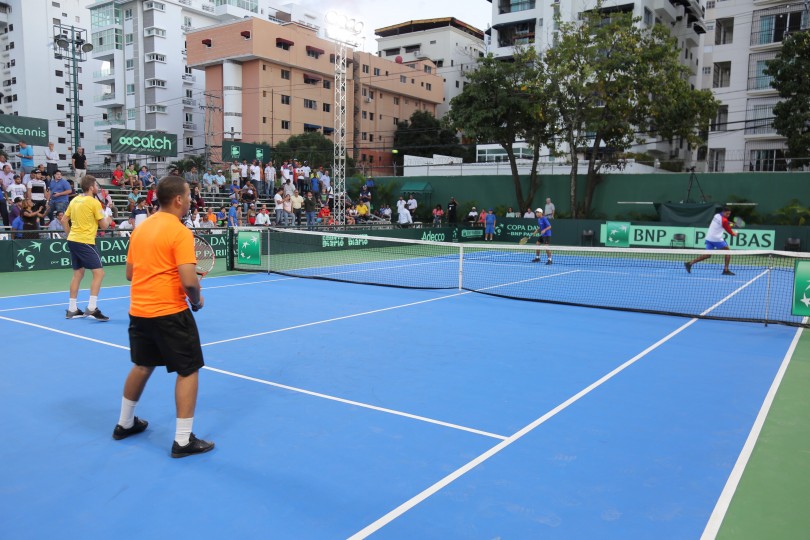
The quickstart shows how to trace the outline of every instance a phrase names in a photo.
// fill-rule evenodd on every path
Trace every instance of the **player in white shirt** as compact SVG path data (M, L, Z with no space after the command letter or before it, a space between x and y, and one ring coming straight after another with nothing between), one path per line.
M725 240L724 235L724 231L733 236L737 236L737 232L733 231L729 218L731 211L728 207L723 207L721 211L714 216L709 226L705 239L705 246L707 250L730 250L729 246ZM687 272L691 273L692 267L697 263L710 258L712 254L707 254L696 258L691 261L684 263ZM729 268L731 256L727 254L724 259L724 266L723 275L736 275Z

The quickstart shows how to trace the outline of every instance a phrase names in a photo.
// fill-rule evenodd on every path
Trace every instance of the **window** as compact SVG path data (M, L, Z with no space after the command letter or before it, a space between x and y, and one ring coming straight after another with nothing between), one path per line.
M132 45L134 41L134 34L132 33L128 33L126 34L125 35L125 45Z
M57 104L56 107L57 110L64 111L65 109L65 108L64 104Z
M144 10L151 10L153 9L157 11L165 12L165 4L155 1L149 1L144 4Z
M386 56L394 56L399 54L400 52L400 48L398 47L396 48L388 49L384 50L385 57Z
M61 87L57 87L56 89L56 93L60 94L64 94L64 88Z
M393 117L393 124L396 125L399 123L399 118L395 117Z
M400 103L400 98L398 97L394 97L393 100L395 105L399 105Z
M284 50L289 51L291 46L289 42L280 40L277 40L276 47L281 49Z
M331 89L331 82L327 80L324 80L323 83L323 88L326 89Z
M787 170L784 150L780 149L753 149L748 151L749 163L749 171L783 171Z
M331 105L328 103L323 103L323 112L329 113L330 111L331 113Z
M367 74L371 71L369 71L369 66L365 64L363 64L362 67L362 73Z
M304 76L304 83L310 85L318 85L321 81L320 79L306 74Z
M405 53L414 53L419 52L421 48L421 44L418 44L414 45L410 45L405 47Z
M193 98L193 90L189 89L186 89L185 92L185 97L190 99Z
M403 75L401 75L400 78L400 83L407 83L407 77Z
M715 45L720 45L731 44L733 41L734 18L722 18L715 21Z
M718 62L714 63L713 72L713 88L721 88L730 86L731 66L731 62Z
M146 55L146 62L157 62L166 63L166 55L157 53L150 53Z
M287 95L281 95L281 104L288 105L292 104L291 103L291 96Z
M367 119L367 111L362 111L361 116L363 120Z
M135 120L136 118L137 111L134 109L127 109L127 119L130 120Z
M778 98L761 98L757 99L749 99L747 105L745 128L745 134L749 135L773 134L777 132L773 126L773 107L778 102Z
M282 69L281 72L281 78L286 80L290 80L291 78L291 74L289 70L286 70Z
M725 148L721 149L709 149L708 156L708 160L709 172L724 172L725 162Z
M185 145L186 149L190 149L193 148L194 144L194 140L193 137L186 137L185 140Z
M321 53L311 48L307 48L307 56L313 58L317 59L320 57Z
M133 17L133 11L130 7L130 9L125 9L124 12L124 19L127 20L131 20Z
M373 75L376 76L380 76L381 72L380 68L374 68L373 71Z
M57 121L57 126L60 127L65 127L65 121Z
M375 134L371 133L369 135L369 142L373 142L374 140L374 135Z
M290 128L290 121L286 120L281 120L281 129L285 130L289 130Z
M166 86L166 81L161 79L148 79L147 78L146 83L147 88L151 88L158 87L165 88Z
M747 90L763 90L771 88L772 76L765 75L768 61L777 57L777 51L753 54L749 55L748 81Z
M63 71L59 70L55 70L55 76L59 77L63 77Z
M426 88L428 91L432 90L432 84L430 83L426 83Z
M62 137L60 137L59 136L58 141L61 144L65 144L66 142L66 138ZM60 159L66 159L61 157L60 155Z
M184 29L191 29L192 27L192 21L191 17L187 16L184 16L183 21L183 25Z
M134 95L135 93L135 85L133 84L127 84L126 87L126 94L129 95Z
M431 66L425 65L424 68L424 72L429 73L427 74L432 74L433 70Z
M317 110L317 104L316 100L304 99L304 108L310 109Z
M728 127L728 112L729 110L728 105L723 105L718 108L718 112L715 118L710 125L710 131L714 132L719 131L727 131Z
M134 70L134 59L127 59L125 63L125 67L127 71L132 70Z
M166 37L166 30L161 28L155 27L144 28L144 37Z
M94 53L98 53L116 49L121 51L123 48L123 33L121 29L117 28L105 30L98 32L94 32L91 37L94 48Z
M643 14L643 21L646 26L652 26L653 24L653 15L651 10L646 7L644 7Z
M361 138L363 141L367 141L368 140L368 136L367 132L362 132L361 137Z
M245 10L254 13L259 13L258 0L214 0L215 6L227 5L231 5Z
M184 116L185 119L184 122L193 122L194 120L193 114L191 113L185 113Z
M262 123L265 124L267 123L267 117L264 117L263 115L262 119Z

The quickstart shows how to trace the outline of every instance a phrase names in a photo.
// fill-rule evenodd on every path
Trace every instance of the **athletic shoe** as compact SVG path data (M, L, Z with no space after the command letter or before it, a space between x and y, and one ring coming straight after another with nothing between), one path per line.
M540 258L538 257L534 258L531 262L536 263L540 262Z
M736 274L729 270L724 270L722 273L722 275L728 275L732 276L736 275Z
M196 454L205 453L213 449L215 445L213 442L206 441L199 439L192 433L190 436L189 443L183 446L179 445L175 440L172 446L171 457L174 458L181 458Z
M86 316L86 313L81 310L82 309L77 308L77 309L73 311L69 310L66 310L66 314L65 318L68 319L82 318Z
M95 320L104 322L109 321L109 317L105 316L100 310L101 309L97 308L91 312L87 312L87 317L90 318L95 319Z
M548 261L547 259L546 265L550 265L552 264L552 260L550 258Z
M687 272L687 273L691 273L692 264L689 262L685 262L684 265Z
M140 419L136 416L134 419L134 424L129 428L124 428L120 425L116 425L114 429L113 436L114 440L121 440L133 435L143 432L148 427L148 422L144 420Z

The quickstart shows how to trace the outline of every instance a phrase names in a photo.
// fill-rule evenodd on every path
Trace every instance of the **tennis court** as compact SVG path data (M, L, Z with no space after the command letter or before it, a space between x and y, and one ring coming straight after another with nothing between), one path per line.
M173 377L156 370L136 414L151 423L146 433L118 442L111 438L129 365L127 326L128 290L114 268L99 302L112 321L64 320L65 292L20 294L33 285L12 281L41 279L40 290L62 290L44 279L68 280L66 273L15 274L5 281L0 306L0 329L7 338L0 380L3 480L0 490L0 535L5 538L40 538L66 534L82 538L198 536L204 537L343 538L693 538L717 533L751 432L757 432L802 332L785 324L769 325L587 308L556 301L526 302L473 292L484 287L511 297L520 280L564 290L583 285L566 281L577 264L560 255L553 265L533 265L514 256L471 253L497 280L476 283L475 264L462 261L473 284L460 289L383 287L258 273L223 274L204 280L205 309L197 314L207 366L202 374L194 433L217 443L214 452L182 461L168 458L174 430ZM733 279L708 289L716 268L707 264L700 273L678 275L665 299L690 298L690 287L699 289L703 303L692 310L729 310L761 285L755 269L742 268ZM382 257L407 279L428 272L441 276L447 253ZM613 260L613 268L638 289L649 274L666 274L671 281L680 259L657 269ZM379 275L357 260L333 260L321 254L318 275ZM287 270L314 273L281 256L270 256ZM517 279L508 272L519 264L521 277Z

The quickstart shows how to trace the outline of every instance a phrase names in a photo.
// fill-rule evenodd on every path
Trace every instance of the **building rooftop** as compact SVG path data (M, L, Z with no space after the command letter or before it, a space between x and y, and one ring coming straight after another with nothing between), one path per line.
M484 36L483 31L453 17L413 20L382 28L375 30L375 34L380 37L387 37L440 28L445 27L451 27L456 28L477 38L483 40Z

